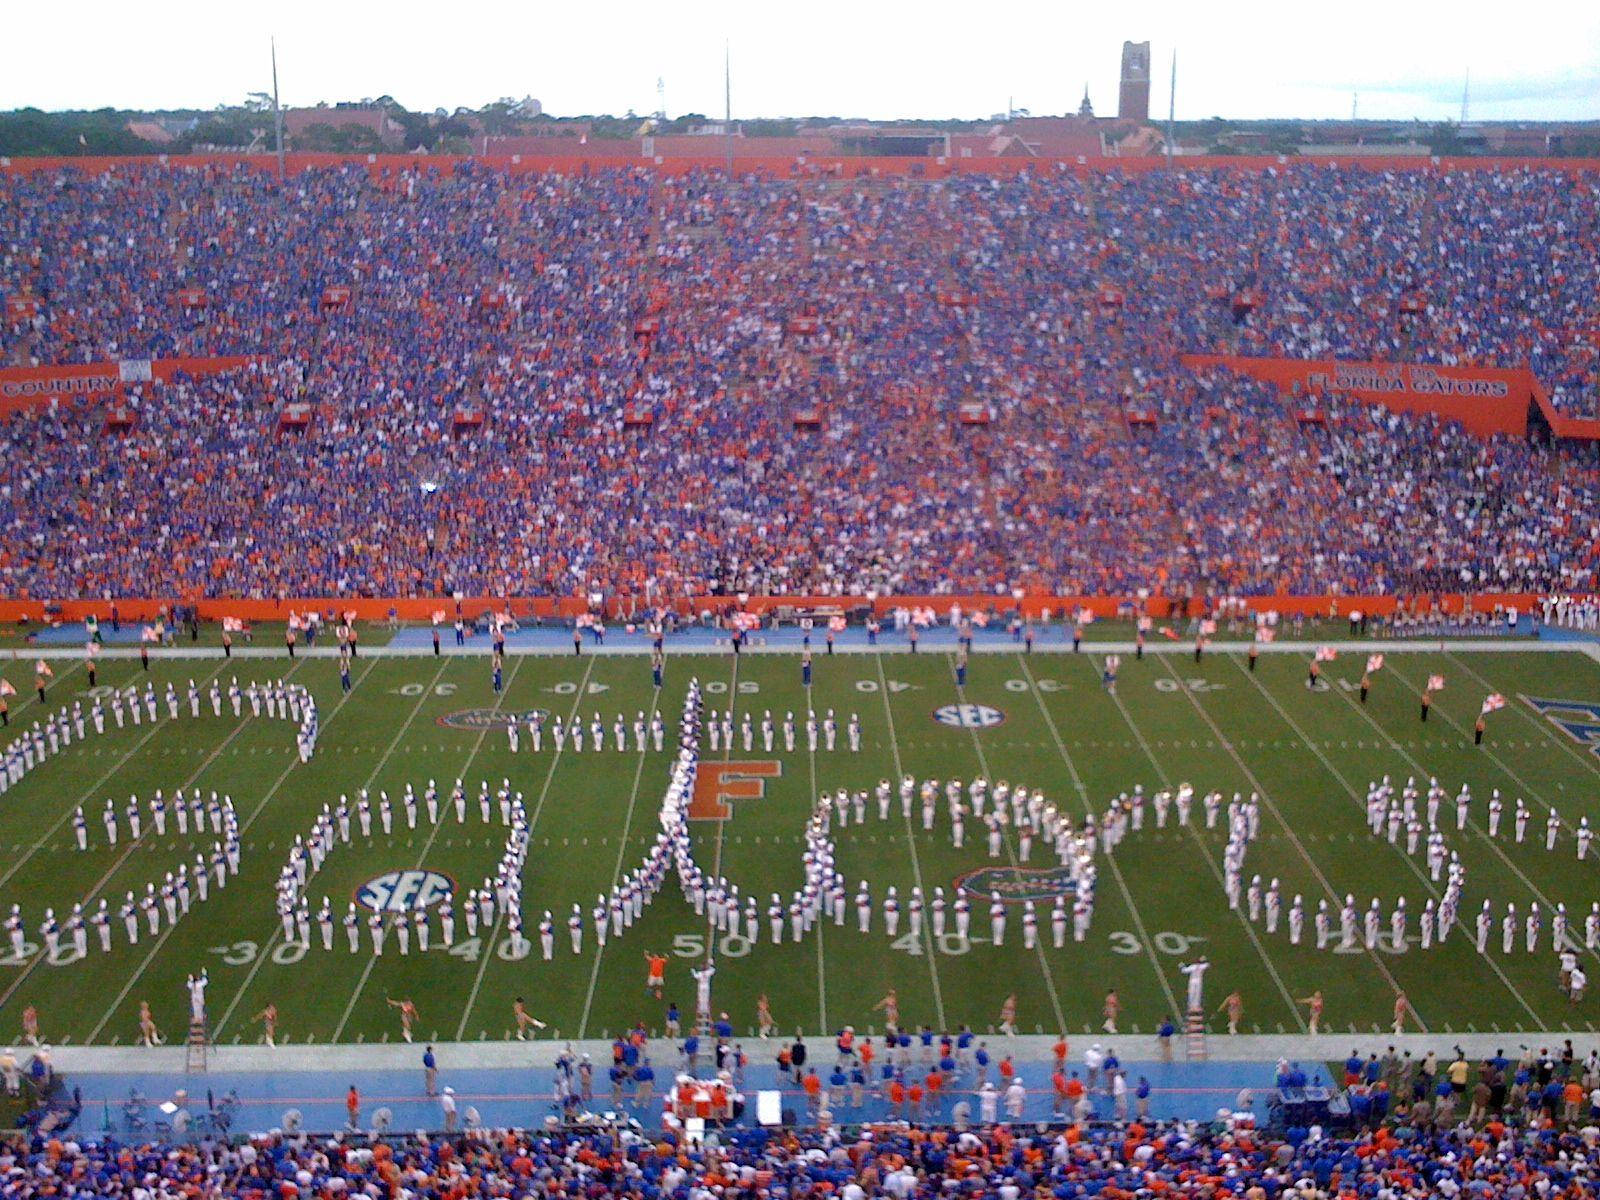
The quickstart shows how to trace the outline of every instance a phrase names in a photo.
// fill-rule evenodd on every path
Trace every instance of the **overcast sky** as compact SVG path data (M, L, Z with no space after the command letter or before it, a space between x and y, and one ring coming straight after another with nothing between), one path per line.
M654 111L657 77L664 78L668 114L721 113L723 39L732 43L734 116L987 117L1012 102L1037 114L1075 110L1086 82L1098 113L1114 114L1122 40L1153 42L1152 115L1166 116L1171 53L1178 50L1177 117L1211 117L1348 117L1357 93L1361 117L1440 119L1459 116L1464 78L1470 69L1472 119L1600 118L1600 2L1532 0L1514 4L1348 0L1342 3L1140 4L882 2L877 0L697 2L437 3L281 0L265 4L70 0L64 4L7 4L0 43L0 108L209 108L269 87L268 35L278 37L282 99L291 106L391 94L408 108L477 107L498 97L533 95L557 115Z

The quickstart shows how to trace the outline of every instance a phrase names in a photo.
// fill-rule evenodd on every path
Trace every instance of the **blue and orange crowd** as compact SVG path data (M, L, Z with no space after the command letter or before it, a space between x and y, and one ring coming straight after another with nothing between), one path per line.
M362 165L305 170L281 184L258 168L133 166L105 173L0 174L0 358L9 365L248 353L258 364L216 377L124 387L114 402L134 419L126 433L105 435L105 406L78 403L11 417L5 430L11 477L0 490L0 592L16 596L406 594L732 593L1167 592L1593 591L1600 482L1592 456L1463 431L1328 396L1297 399L1327 419L1303 425L1266 384L1178 363L1187 350L1533 366L1565 412L1594 412L1600 323L1600 188L1589 176L1552 170L1377 172L1294 164L1263 173L1209 170L850 181L604 169L577 175L507 173L475 164L372 174ZM279 429L288 405L309 405L303 434Z
M1600 1127L1523 1129L1492 1120L1476 1128L1417 1127L1397 1122L1351 1136L1302 1127L1271 1135L1230 1124L1142 1124L1044 1129L1030 1125L932 1129L889 1125L849 1131L731 1130L696 1146L667 1135L652 1139L627 1131L487 1132L472 1136L414 1136L377 1143L267 1134L238 1145L181 1146L54 1140L0 1148L0 1187L9 1198L92 1196L152 1200L166 1197L289 1200L298 1197L382 1196L415 1198L628 1196L649 1200L712 1200L716 1197L835 1197L839 1200L964 1198L1099 1197L1111 1200L1166 1196L1274 1200L1472 1198L1567 1200L1593 1196L1600 1159Z

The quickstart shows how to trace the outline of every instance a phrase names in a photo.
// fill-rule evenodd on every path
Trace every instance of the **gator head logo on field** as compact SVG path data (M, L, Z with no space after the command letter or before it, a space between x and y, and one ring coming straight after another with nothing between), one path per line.
M434 907L453 895L455 890L454 880L442 873L426 870L400 870L386 873L368 881L359 888L355 896L357 903L372 911L386 914L407 913Z
M441 727L478 732L494 729L503 730L512 719L523 725L535 715L535 711L517 712L487 708L473 708L445 714L437 718L437 724Z
M1053 903L1057 896L1071 897L1075 890L1068 869L1059 866L1054 868L987 867L961 874L954 882L955 890L973 899L989 900L991 893L997 893L1004 903L1019 904L1029 901Z
M985 704L961 703L945 705L934 710L933 719L942 724L956 728L981 729L997 726L1006 720L1006 715L1000 710Z
M1524 695L1522 699L1570 738L1587 748L1592 755L1600 756L1600 703L1531 697Z

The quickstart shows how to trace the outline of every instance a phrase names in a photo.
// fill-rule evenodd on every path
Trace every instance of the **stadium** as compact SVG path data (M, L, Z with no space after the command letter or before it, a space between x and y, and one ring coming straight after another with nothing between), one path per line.
M1412 154L1398 141L1261 154L1191 144L1149 114L1150 44L1124 45L1117 118L1016 116L971 129L886 121L749 134L650 121L617 135L524 114L411 145L427 118L373 107L250 112L277 130L234 148L172 142L172 118L133 120L104 146L0 156L0 403L8 465L0 495L0 1034L6 1194L193 1194L795 1194L1432 1194L1590 1194L1600 1119L1596 802L1600 739L1600 159L1522 150Z

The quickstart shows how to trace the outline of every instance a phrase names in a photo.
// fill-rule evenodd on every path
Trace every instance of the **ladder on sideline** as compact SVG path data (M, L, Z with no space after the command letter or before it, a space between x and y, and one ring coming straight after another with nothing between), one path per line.
M207 1072L207 1063L209 1039L206 1024L203 1020L192 1020L189 1025L186 1047L186 1072L192 1074Z
M1186 1058L1190 1060L1205 1060L1207 1056L1207 1041L1204 1011L1192 1007L1187 1014L1185 1029L1185 1044Z

